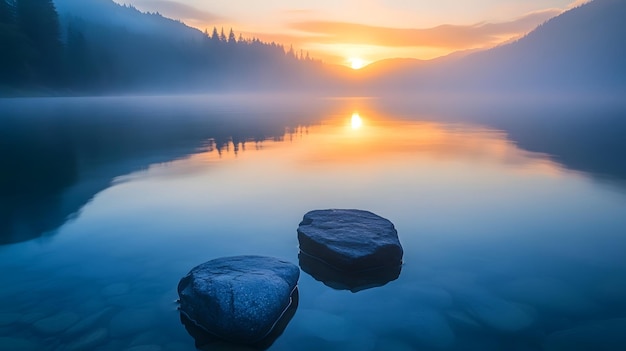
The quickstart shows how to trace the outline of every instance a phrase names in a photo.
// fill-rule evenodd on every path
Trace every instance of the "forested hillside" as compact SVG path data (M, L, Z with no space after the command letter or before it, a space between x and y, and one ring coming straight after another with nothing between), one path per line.
M157 13L143 13L132 7L119 5L109 0L0 0L0 44L3 49L0 65L0 91L51 91L80 94L147 91L154 92L267 89L287 88L311 77L320 63L275 43L265 43L255 38L245 38L222 28L203 33L180 22L166 18Z

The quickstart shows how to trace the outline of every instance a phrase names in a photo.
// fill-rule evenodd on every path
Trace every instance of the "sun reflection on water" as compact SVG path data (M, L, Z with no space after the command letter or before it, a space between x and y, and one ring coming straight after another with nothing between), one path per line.
M394 163L404 164L408 162L414 165L435 168L444 164L481 164L483 168L497 166L524 172L557 175L562 174L562 168L547 155L527 151L519 148L500 131L477 125L467 124L452 124L420 119L399 119L386 113L362 106L349 106L341 111L330 113L321 123L289 129L284 135L271 137L264 140L232 139L222 144L216 141L202 152L190 156L188 160L197 167L209 163L235 162L259 160L278 160L302 167L341 167L345 166L382 169L393 167Z

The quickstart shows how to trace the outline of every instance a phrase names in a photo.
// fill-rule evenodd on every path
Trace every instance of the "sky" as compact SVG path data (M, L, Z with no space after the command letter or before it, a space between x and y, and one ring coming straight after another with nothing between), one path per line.
M180 20L190 26L211 32L214 27L234 30L238 37L240 32L245 38L257 37L264 41L280 43L297 51L309 52L311 56L327 63L340 64L356 68L382 59L393 58L414 58L427 60L450 54L454 52L488 48L520 37L540 24L570 8L586 2L585 0L366 0L183 0L115 0L120 3L130 4L143 11L158 12L165 16Z

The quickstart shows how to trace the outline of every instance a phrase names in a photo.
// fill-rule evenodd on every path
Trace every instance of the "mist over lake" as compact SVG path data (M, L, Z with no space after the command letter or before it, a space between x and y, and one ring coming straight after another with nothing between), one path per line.
M296 229L303 214L312 209L363 207L393 221L405 251L398 279L359 291L337 290L303 271L299 281L299 302L293 318L269 350L412 350L582 350L598 344L608 350L621 349L626 307L625 175L619 150L624 150L623 126L625 107L616 104L542 105L525 101L463 105L367 98L323 98L307 96L193 96L21 99L0 101L1 178L0 329L3 344L22 349L72 350L76 349L123 350L141 346L161 350L193 350L195 342L179 320L176 283L192 266L215 257L258 254L299 262ZM211 344L206 349L241 349L241 345ZM591 153L581 152L581 139Z

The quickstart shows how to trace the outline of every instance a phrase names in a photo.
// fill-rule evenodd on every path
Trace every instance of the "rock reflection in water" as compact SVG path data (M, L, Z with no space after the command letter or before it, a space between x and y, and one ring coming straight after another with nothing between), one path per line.
M315 279L336 290L349 290L354 293L368 289L382 286L397 279L400 275L402 267L401 265L393 265L364 271L354 272L343 272L301 251L298 256L299 258L299 264L302 270L310 275Z

